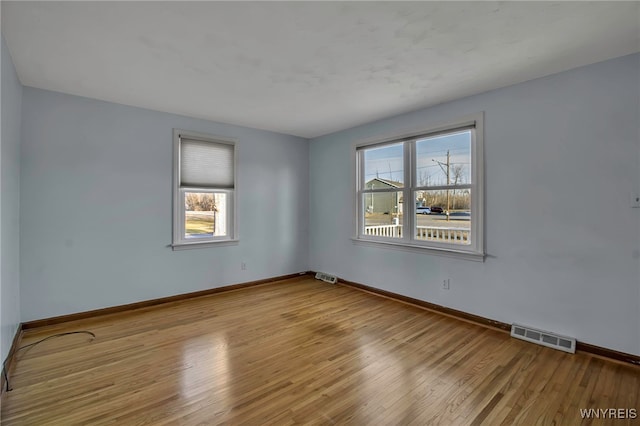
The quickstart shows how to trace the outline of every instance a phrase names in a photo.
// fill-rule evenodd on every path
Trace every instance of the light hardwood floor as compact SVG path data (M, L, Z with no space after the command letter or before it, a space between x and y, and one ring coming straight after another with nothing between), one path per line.
M2 407L2 424L57 425L92 424L156 425L169 424L353 424L370 425L438 424L451 425L484 424L581 424L580 409L622 408L640 410L640 368L595 358L584 354L572 355L513 339L509 335L343 286L327 284L305 277L143 309L30 330L23 335L22 346L55 333L88 329L98 336L92 341L85 335L71 335L48 340L20 354L11 381L13 391L6 393ZM638 424L640 419L617 419L583 424Z

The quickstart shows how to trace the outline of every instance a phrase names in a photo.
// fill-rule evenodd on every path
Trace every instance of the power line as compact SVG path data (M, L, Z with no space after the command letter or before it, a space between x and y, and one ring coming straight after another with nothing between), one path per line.
M457 165L468 165L471 163L467 162L449 162L450 166ZM416 167L417 170L422 169L435 167L439 167L437 164L435 165L428 165ZM401 170L390 170L384 173L404 173L404 169L399 169ZM379 172L376 172L378 171L370 173L364 175L367 176L371 176L376 175L378 178ZM446 172L442 171L446 174Z
M416 154L419 156L421 154L443 153L443 157L445 155L443 150L435 150L433 151L421 151ZM454 152L469 152L469 154L471 153L470 149L464 148L460 148L458 149L452 149L449 151Z

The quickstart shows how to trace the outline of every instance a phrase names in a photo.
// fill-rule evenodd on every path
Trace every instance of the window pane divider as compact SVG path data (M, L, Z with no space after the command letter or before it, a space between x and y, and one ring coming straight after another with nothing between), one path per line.
M235 191L234 187L197 187L185 186L181 186L180 189L181 191L196 192L205 192L209 193L218 192L231 193Z
M417 187L411 188L415 191L438 190L453 190L468 189L472 189L474 185L472 184L462 184L460 185L454 185L456 186L451 185L429 186L421 187Z
M364 194L365 193L385 193L402 192L405 188L403 187L401 188L390 188L370 189L361 189L360 192Z
M416 219L415 214L415 202L413 201L412 188L413 179L414 179L412 171L415 164L414 151L415 153L415 141L412 140L404 142L404 180L410 184L403 187L403 233L401 241L406 242L410 242L411 241Z

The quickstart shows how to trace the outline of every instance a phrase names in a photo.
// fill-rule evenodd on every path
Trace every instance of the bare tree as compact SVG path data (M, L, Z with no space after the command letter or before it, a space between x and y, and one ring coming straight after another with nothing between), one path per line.
M187 193L185 197L186 211L217 211L214 195L213 193Z
M455 164L451 166L451 173L454 186L463 183L464 177L464 165L460 164L456 165ZM453 196L452 209L455 210L456 208L456 201L457 197L456 188L453 191Z

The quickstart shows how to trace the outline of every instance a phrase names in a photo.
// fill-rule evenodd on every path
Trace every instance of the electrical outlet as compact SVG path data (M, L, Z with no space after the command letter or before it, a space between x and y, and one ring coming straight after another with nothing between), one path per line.
M442 285L442 289L445 290L449 290L450 288L450 279L444 279Z
M245 262L241 262L241 270L246 270L247 268L246 264Z
M630 194L630 203L632 208L640 208L640 193L632 192Z

